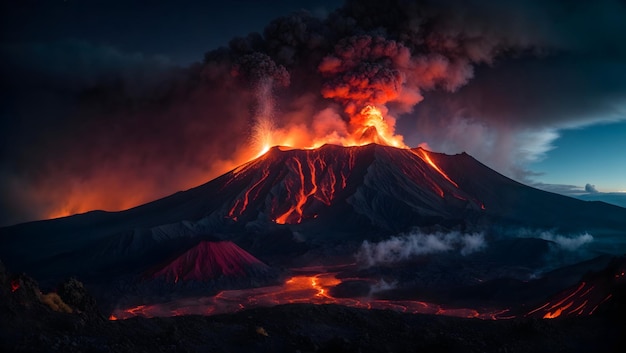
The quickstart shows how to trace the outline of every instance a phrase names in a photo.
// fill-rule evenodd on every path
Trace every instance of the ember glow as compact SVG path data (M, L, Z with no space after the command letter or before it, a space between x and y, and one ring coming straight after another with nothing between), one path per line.
M186 298L167 303L147 305L140 305L128 308L117 309L109 316L109 320L126 319L137 316L148 317L164 317L186 315L210 315L230 313L257 307L268 307L285 304L296 303L325 304L336 304L359 308L372 309L386 309L410 313L420 313L472 318L489 319L501 318L509 310L486 310L482 312L473 309L463 308L445 308L437 304L413 300L385 300L368 297L362 298L334 298L329 291L335 286L341 284L342 280L336 277L337 273L331 272L326 272L311 274L308 269L300 270L304 273L298 274L299 269L292 269L296 274L285 281L282 285L238 290L225 290L212 297Z
M11 291L13 292L17 291L20 287L20 284L18 280L15 280L11 281Z

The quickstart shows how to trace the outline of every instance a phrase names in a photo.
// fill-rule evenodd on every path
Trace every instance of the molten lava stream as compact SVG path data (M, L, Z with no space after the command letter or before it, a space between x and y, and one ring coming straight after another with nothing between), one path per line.
M335 273L319 273L315 274L300 274L287 279L283 285L239 290L225 290L212 297L186 298L167 303L148 305L142 305L125 309L116 309L110 316L110 320L127 319L135 316L152 317L174 316L195 314L208 315L231 313L255 307L266 307L290 303L335 304L358 308L375 309L386 309L410 313L435 314L470 318L493 319L499 318L508 310L485 312L479 312L473 309L463 308L444 308L437 304L410 300L382 300L369 297L357 298L335 298L330 293L331 288L342 283L342 279L338 279Z
M421 159L427 163L436 171L442 176L449 182L457 188L458 188L458 184L451 179L432 159L429 154L425 150L420 148L417 151L411 150L410 151Z

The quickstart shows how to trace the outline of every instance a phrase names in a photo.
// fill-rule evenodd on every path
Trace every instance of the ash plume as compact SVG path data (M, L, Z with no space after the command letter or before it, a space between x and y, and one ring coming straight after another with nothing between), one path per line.
M424 142L439 152L456 153L464 150L505 174L524 179L524 163L539 159L551 146L561 128L582 126L601 121L623 120L626 107L611 99L626 94L623 60L626 56L626 6L619 0L604 0L596 2L542 1L396 1L350 1L322 18L303 11L272 20L263 31L232 39L226 47L209 50L202 61L180 68L165 59L85 42L60 42L1 45L0 70L4 103L0 111L0 187L1 225L98 209L115 210L127 208L200 184L256 156L260 150L251 151L250 144L263 145L285 141L299 148L342 142L365 124L360 113L366 104L380 109L388 134L395 135L402 144L413 146ZM588 27L591 17L607 15L592 28Z

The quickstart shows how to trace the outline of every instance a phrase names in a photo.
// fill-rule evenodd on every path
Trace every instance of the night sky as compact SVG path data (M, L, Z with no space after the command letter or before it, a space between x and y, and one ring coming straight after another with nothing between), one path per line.
M0 45L0 226L95 209L116 210L131 207L205 182L245 160L245 147L249 145L255 113L269 109L277 126L314 130L327 111L344 118L353 97L337 96L337 88L350 75L376 73L369 82L387 84L396 78L402 51L410 52L410 65L424 65L421 74L401 81L400 96L381 101L396 118L396 131L410 147L425 143L434 151L456 154L465 151L495 170L529 185L566 194L626 192L626 0L575 1L405 1L301 1L225 1L218 5L203 1L45 1L8 0L0 5L2 35ZM401 49L382 60L368 53L369 67L359 66L353 38L367 38ZM355 56L344 60L338 70L327 57L348 52ZM271 105L261 101L259 89L268 79Z

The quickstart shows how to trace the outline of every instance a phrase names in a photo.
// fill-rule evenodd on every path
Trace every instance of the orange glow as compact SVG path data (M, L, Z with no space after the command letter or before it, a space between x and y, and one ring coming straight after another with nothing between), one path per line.
M426 162L441 175L448 181L456 187L458 188L458 184L456 183L443 171L440 168L432 159L427 151L421 148L420 148L416 150L411 150L412 152Z
M188 298L183 300L160 304L138 306L127 309L117 309L111 316L120 319L126 319L136 316L150 317L188 315L194 314L211 315L235 312L256 307L266 307L291 303L330 304L336 304L365 309L386 309L410 313L421 313L485 319L496 319L501 317L508 309L481 313L474 309L462 308L445 308L437 304L413 300L385 300L368 297L354 298L336 298L332 296L331 289L335 286L341 284L342 280L337 278L335 273L324 272L312 274L310 269L294 269L295 272L306 272L301 274L296 274L285 281L283 285L236 290L225 290L212 297Z
M257 124L253 130L254 150L257 157L268 151L271 146L281 146L300 149L314 149L326 144L334 144L346 147L367 145L373 143L401 148L408 148L403 141L403 137L394 133L395 119L389 116L385 117L386 108L382 106L378 107L367 103L360 111L356 112L349 110L349 122L345 121L338 115L327 112L316 118L313 129L300 125L292 125L282 128L277 127L271 124Z
M238 217L234 214L242 214L246 209L248 205L250 193L255 189L267 178L269 174L269 170L263 170L263 176L247 190L244 194L243 199L240 204L240 200L237 200L234 205L229 212L228 216L236 221ZM240 206L238 212L237 210L238 206Z
M290 216L295 213L294 223L301 223L303 212L302 208L307 201L309 197L317 192L317 185L315 182L315 169L313 164L309 163L311 174L311 180L312 186L309 192L305 193L305 179L302 168L302 164L297 158L292 159L297 166L297 171L300 183L296 188L295 192L289 187L292 185L287 185L290 200L293 196L295 199L295 204L286 212L276 218L276 223L281 224L285 224Z
M343 146L360 146L373 143L407 149L402 136L395 133L395 118L389 115L386 106L364 103L360 109L355 108L347 109L341 114L329 108L317 113L313 118L311 125L290 122L282 126L270 119L259 119L252 128L251 143L239 145L229 158L222 159L214 158L204 166L170 177L164 187L163 180L145 178L146 173L153 173L152 169L144 170L138 169L135 160L121 165L115 170L106 165L97 165L88 178L70 184L62 190L48 187L36 191L39 198L55 200L55 204L46 212L46 218L57 218L97 210L116 211L128 209L165 196L177 190L185 190L202 184L234 168L263 155L273 146L283 146L289 149L316 149L325 144L333 144ZM297 223L302 219L301 208L310 198L315 198L324 203L328 204L340 185L345 189L346 183L345 175L328 174L331 180L327 183L314 185L309 183L317 180L306 180L303 189L302 184L293 185L294 196L298 198L292 209L282 210L276 219L277 223ZM247 209L247 201L253 198L258 189L250 188L247 195L243 195L238 204L233 204L227 215L234 220ZM120 185L132 185L132 192ZM308 174L307 167L302 165L303 172ZM318 164L317 168L325 168Z
M282 170L270 170L266 165L272 161L263 157L233 170L233 178L228 181L247 179L250 186L244 190L233 200L229 210L225 216L236 221L240 220L241 216L248 211L250 203L257 202L266 202L271 205L271 219L278 224L295 224L300 223L305 219L316 218L319 204L330 206L337 194L346 188L348 178L354 165L354 152L346 149L347 159L329 164L329 157L322 150L306 150L305 158L291 158L286 160ZM266 197L264 192L273 187L277 175L285 175L282 181L284 193L280 194L270 194L269 199L260 200L259 197ZM253 216L255 210L249 210Z
M612 297L612 294L604 295L596 290L596 286L582 281L576 288L572 288L563 292L552 300L537 308L527 313L526 316L534 316L541 317L545 319L551 319L566 316L592 315L600 305Z

